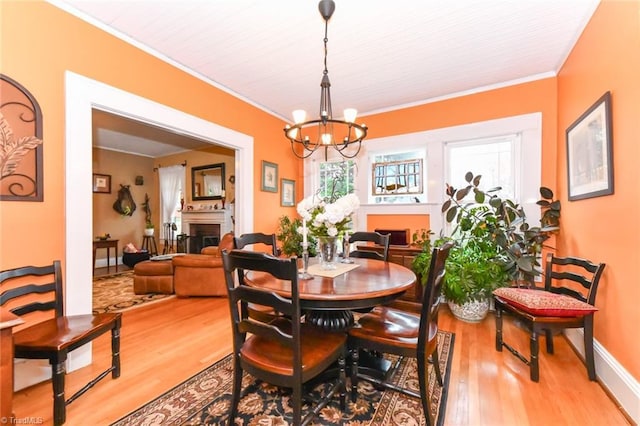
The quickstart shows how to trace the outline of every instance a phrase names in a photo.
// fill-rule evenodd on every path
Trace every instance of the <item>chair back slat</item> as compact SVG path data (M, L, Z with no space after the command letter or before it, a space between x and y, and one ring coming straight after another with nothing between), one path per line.
M354 250L349 253L349 257L360 258L366 258L387 261L388 259L388 254L390 234L381 234L377 232L370 232L358 231L349 236L349 242L350 244L358 242L372 242L384 248L382 253L372 250Z
M44 311L55 310L56 316L62 316L64 311L62 288L62 277L60 261L54 261L53 264L44 266L27 266L4 271L0 272L0 284L3 288L0 294L0 305L3 306L10 301L14 301L9 310L16 315L23 315L37 311ZM54 282L38 283L21 283L14 287L4 290L11 282L30 277L45 277L50 275ZM40 297L49 294L46 298Z
M550 253L547 256L545 268L545 290L559 294L564 294L595 306L595 300L601 276L605 267L604 263L596 264L584 259L573 257L557 257ZM571 268L573 270L559 270L558 266ZM583 289L582 293L578 287ZM571 283L576 283L572 287Z
M454 242L448 242L443 245L444 246L433 248L427 278L424 285L420 323L420 327L417 347L419 352L424 350L426 346L426 342L429 337L429 328L432 323L437 324L441 293L445 275L445 265L451 248ZM425 356L419 353L418 356Z
M292 333L286 333L280 324L279 326L269 324L254 320L250 318L242 321L238 324L238 328L241 333L248 333L261 336L270 340L275 340L284 345L291 347L293 343L294 337Z
M244 249L247 245L262 244L270 247L272 256L277 256L277 240L275 234L253 233L242 234L242 235L238 237L234 237L234 247L237 249Z
M233 288L231 297L238 301L243 301L249 303L253 303L268 306L273 306L276 311L291 315L293 314L293 307L290 299L284 298L277 294L246 286L244 280L244 274L241 281L243 285Z

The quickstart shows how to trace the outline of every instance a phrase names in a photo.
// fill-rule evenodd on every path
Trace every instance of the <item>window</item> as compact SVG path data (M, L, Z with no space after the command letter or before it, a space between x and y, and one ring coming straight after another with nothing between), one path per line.
M404 161L395 161L376 163L372 164L372 178L373 182L372 189L372 195L402 194L421 194L423 190L422 181L422 159L412 159Z
M160 192L160 223L162 227L161 238L168 239L170 235L165 235L165 228L162 224L171 223L175 224L174 231L174 236L182 233L181 224L181 201L185 185L185 167L181 165L165 167L158 167Z
M320 197L327 198L333 194L333 198L338 198L347 194L354 192L355 172L355 162L351 160L336 162L322 162L319 166L320 183L318 191Z
M501 186L500 194L511 199L518 200L521 192L516 184L518 180L516 162L519 157L518 153L521 135L515 134L503 136L446 143L448 173L446 182L458 189L467 185L464 177L467 172L482 176L481 187L485 190Z
M424 149L397 153L381 153L374 156L371 166L371 194L374 203L412 203L424 198L424 180L425 172L424 167L426 155Z

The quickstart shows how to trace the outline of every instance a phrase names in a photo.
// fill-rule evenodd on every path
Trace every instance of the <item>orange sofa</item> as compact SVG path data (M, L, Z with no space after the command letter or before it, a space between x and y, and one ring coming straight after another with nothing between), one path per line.
M234 248L233 233L224 234L218 246L203 247L201 254L189 254L177 256L165 261L144 261L134 265L134 293L138 294L155 293L175 294L179 297L198 296L226 296L227 294L221 255L223 249L230 251Z

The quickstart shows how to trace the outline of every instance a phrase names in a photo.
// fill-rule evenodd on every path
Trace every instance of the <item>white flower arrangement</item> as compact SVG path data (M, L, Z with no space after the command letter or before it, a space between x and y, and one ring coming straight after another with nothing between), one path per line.
M360 204L359 200L355 194L348 194L330 203L315 194L302 200L297 206L297 211L303 220L303 227L298 230L304 237L307 225L312 235L319 236L342 236L349 228L352 218L353 213L359 208Z

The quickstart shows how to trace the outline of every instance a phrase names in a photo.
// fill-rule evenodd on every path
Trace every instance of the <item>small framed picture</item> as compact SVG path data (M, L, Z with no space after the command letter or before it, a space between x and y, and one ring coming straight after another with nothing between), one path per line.
M111 193L111 175L97 174L93 173L93 193Z
M262 183L261 190L269 192L278 192L278 166L277 164L262 160Z
M295 182L296 181L282 178L281 181L281 206L294 206L295 202Z
M614 190L613 181L612 139L611 108L610 91L601 97L566 130L568 184L568 199L572 201L613 194Z

